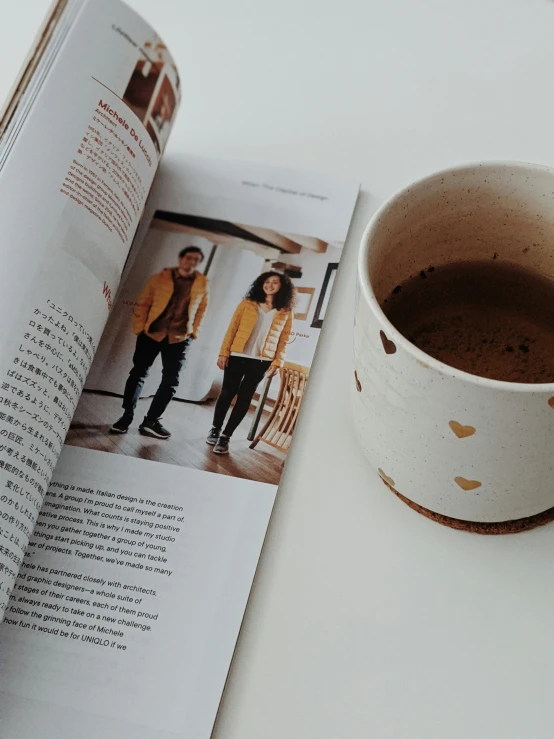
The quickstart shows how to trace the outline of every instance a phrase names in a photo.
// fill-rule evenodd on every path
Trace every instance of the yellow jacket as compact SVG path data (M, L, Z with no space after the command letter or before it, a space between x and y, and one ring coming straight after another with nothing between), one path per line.
M256 324L258 315L257 304L253 301L245 299L238 306L232 318L222 343L219 355L228 357L232 353L242 353L247 342ZM286 346L289 339L292 327L292 311L280 310L275 314L262 351L263 357L273 360L271 365L279 367L283 366L286 350Z
M137 335L144 331L148 332L151 325L165 310L172 296L174 289L174 285L171 268L166 268L149 279L138 298L133 311L133 332ZM190 301L188 311L187 333L195 339L208 304L208 281L207 276L195 271L195 278L191 287Z

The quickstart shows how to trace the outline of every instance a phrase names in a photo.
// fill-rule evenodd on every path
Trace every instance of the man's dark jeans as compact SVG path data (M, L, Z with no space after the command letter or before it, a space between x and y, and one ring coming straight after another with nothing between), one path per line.
M123 407L127 415L133 415L148 373L157 356L161 353L162 367L162 378L145 419L151 421L159 420L165 411L169 403L174 396L178 386L180 371L185 361L185 355L191 339L187 339L182 342L170 344L167 338L159 342L148 337L144 332L138 335L133 360L133 365L126 383L123 398Z

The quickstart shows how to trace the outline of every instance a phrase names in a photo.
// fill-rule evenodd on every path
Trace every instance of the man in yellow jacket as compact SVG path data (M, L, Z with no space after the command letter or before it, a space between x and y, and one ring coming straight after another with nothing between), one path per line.
M185 361L186 352L190 342L196 338L208 304L208 278L196 270L205 257L199 247L188 246L179 253L178 266L164 269L147 282L136 303L133 315L133 330L137 338L132 367L124 390L123 403L124 414L111 427L111 433L126 434L133 419L135 409L148 373L157 356L161 354L162 366L162 379L139 430L144 435L166 440L172 434L161 424L161 418L178 387L180 371Z

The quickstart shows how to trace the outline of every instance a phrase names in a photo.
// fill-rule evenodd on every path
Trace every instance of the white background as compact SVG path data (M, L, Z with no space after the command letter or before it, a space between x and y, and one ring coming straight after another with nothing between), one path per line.
M472 737L552 737L551 691L554 678L554 587L551 564L554 548L554 526L506 538L482 538L445 529L415 514L394 498L365 466L350 425L351 334L355 255L362 229L378 205L402 185L436 169L470 160L507 158L554 164L554 0L279 0L215 0L184 3L180 0L132 0L131 4L153 22L175 56L183 79L184 103L168 149L314 169L362 180L363 190L318 360L278 501L215 732L216 739L333 739L345 737L452 739ZM3 0L1 94L5 96L47 4L44 0L13 4Z

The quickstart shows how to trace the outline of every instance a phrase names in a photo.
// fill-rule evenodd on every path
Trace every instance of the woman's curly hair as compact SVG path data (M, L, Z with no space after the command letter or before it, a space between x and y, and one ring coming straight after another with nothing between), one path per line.
M265 302L266 295L263 289L263 285L267 279L273 276L277 276L280 280L281 286L279 290L273 297L273 307L279 310L291 311L294 305L295 297L295 288L290 278L285 274L275 271L268 271L257 277L250 287L245 297L247 299L259 303Z

